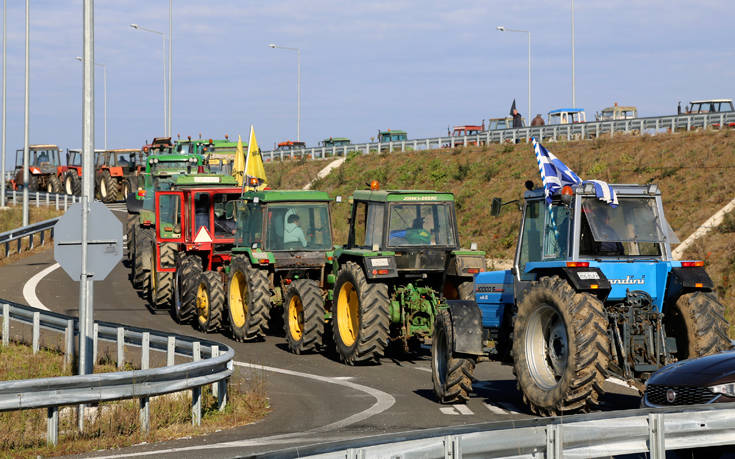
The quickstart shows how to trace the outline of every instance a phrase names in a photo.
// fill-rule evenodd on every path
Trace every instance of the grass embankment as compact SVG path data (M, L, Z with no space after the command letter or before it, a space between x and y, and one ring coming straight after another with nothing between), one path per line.
M521 198L525 190L523 184L528 178L540 185L537 163L530 144L503 144L419 152L374 154L368 155L352 154L342 166L314 184L313 188L329 192L331 196L349 196L355 188L362 188L373 179L379 180L383 189L430 189L451 191L455 193L460 239L463 246L468 247L472 241L491 258L513 259L520 217L509 205L497 219L490 216L490 202L493 197L501 197L504 202ZM605 137L590 141L549 142L544 145L584 179L601 179L613 183L656 183L662 189L666 217L682 241L712 215L735 197L735 132L725 130L655 135ZM704 259L722 300L727 304L730 323L735 323L735 247L732 232L712 235L689 252L692 257ZM285 161L268 163L268 169L280 174L279 183L297 188L314 179L318 170L328 163L324 161ZM343 243L346 239L349 204L335 205L333 221L336 244Z
M22 227L22 206L10 206L5 209L0 209L0 233ZM32 251L27 251L28 243L28 238L24 238L22 242L22 251L17 254L17 242L11 243L11 255L4 258L4 246L0 247L0 266L14 263L41 248L37 245ZM29 222L32 224L53 218L63 214L64 210L57 210L52 206L45 206L35 207L29 207ZM43 249L53 246L49 242L50 236ZM34 240L38 241L40 236L36 235Z
M139 418L139 404L137 399L101 403L92 414L88 413L84 433L77 432L77 410L70 407L60 410L59 441L58 447L46 446L46 409L39 409L0 413L0 457L27 457L67 455L96 450L125 447L144 442L153 442L203 434L251 423L265 416L270 409L264 390L264 380L262 374L255 372L248 382L230 382L228 389L228 403L224 412L219 413L209 385L203 390L202 423L198 427L191 426L191 400L189 391L172 395L153 398L150 404L150 431L147 435L140 431ZM12 380L71 375L71 369L64 366L62 354L55 350L44 349L34 356L28 346L12 345L7 347L0 347L0 380ZM95 373L118 371L108 360L95 367Z
M310 183L317 178L317 173L336 158L329 158L325 160L307 160L305 157L293 160L275 161L269 161L264 164L269 186L275 189L302 189L306 184Z

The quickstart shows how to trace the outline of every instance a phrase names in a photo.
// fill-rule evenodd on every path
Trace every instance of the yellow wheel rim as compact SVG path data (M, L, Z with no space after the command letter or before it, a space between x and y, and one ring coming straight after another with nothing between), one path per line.
M303 334L303 303L298 295L291 296L288 306L288 311L289 331L293 340L296 341L301 341Z
M229 307L233 323L235 327L240 328L245 325L247 314L248 294L247 283L244 274L238 270L233 276L229 290Z
M359 302L357 292L351 282L345 282L342 286L339 292L337 304L337 318L340 337L345 346L352 346L356 340L359 327Z
M196 305L198 312L198 318L199 322L203 325L208 321L209 311L209 307L208 294L205 283L200 283L197 290L196 301Z

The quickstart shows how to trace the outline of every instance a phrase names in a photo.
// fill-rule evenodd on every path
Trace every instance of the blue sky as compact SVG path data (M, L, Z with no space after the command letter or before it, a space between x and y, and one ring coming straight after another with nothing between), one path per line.
M269 149L275 142L296 137L296 54L267 47L269 43L302 48L302 139L310 146L329 136L347 136L355 142L365 142L380 129L405 129L411 139L445 134L449 124L479 124L483 119L505 115L514 97L524 117L527 110L527 35L495 31L498 25L532 31L532 114L571 105L570 1L482 1L382 0L351 2L327 0L217 1L174 0L174 66L173 133L203 137L246 136L252 122L262 149ZM614 102L637 105L641 116L675 113L677 100L732 96L735 76L735 31L731 26L735 5L732 1L576 1L576 104L586 109L589 116ZM108 67L110 147L137 147L163 132L161 40L158 36L130 29L130 22L161 31L168 31L168 0L100 0L96 1L95 58ZM35 0L31 2L31 84L30 143L55 143L64 148L81 146L81 64L73 58L82 51L82 1ZM8 157L23 143L24 1L8 2ZM102 71L97 71L96 145L103 147Z

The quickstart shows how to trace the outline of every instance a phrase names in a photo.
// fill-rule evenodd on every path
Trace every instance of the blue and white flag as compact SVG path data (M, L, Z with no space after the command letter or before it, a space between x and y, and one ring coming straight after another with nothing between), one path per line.
M609 204L613 207L617 207L618 203L616 194L612 186L603 181L595 180L583 181L559 159L533 138L532 141L545 192L545 196L547 204L551 205L552 201L552 195L559 192L565 186L570 186L589 183L594 185L597 198Z

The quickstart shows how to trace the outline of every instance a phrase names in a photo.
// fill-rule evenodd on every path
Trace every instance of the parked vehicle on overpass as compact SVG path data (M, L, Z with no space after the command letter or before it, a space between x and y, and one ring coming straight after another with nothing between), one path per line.
M62 186L60 176L64 173L65 169L61 164L60 159L59 149L57 145L45 144L29 145L29 176L28 191L45 191L51 193L58 193L62 192ZM23 184L24 158L24 149L17 149L16 154L15 174L10 184L13 189L19 189Z
M407 140L407 135L406 131L398 130L393 130L389 129L385 131L378 131L377 141L383 143L394 142L399 141L403 141Z
M633 119L637 118L637 108L634 106L621 106L616 103L611 107L608 107L603 109L600 113L596 115L596 121L605 121L618 120Z
M513 116L505 116L507 117L495 118L488 118L488 125L487 130L511 129L513 125ZM522 124L525 128L526 125L525 118L522 118Z
M707 100L696 100L690 102L686 112L688 114L718 113L723 112L731 112L735 111L733 104L732 99L709 99Z
M351 143L350 139L341 137L329 137L331 138L325 139L321 142L322 146L330 148L333 147L337 147L341 146L350 145Z
M586 117L584 109L580 108L561 108L548 112L547 118L547 124L552 125L567 124L582 123L586 122Z
M288 140L290 141L279 142L275 151L286 151L297 150L306 148L305 142L297 141L292 141Z
M455 137L459 137L472 135L476 135L484 131L484 121L482 125L461 125L455 126L451 132L451 136Z
M513 364L519 390L532 412L541 415L557 415L595 409L604 393L603 381L613 374L642 390L642 383L657 369L674 361L729 350L728 323L702 261L673 261L669 244L679 242L664 217L660 189L655 185L612 185L619 203L615 208L598 199L594 183L565 187L551 196L551 204L547 204L543 187L536 189L528 181L514 265L510 270L481 273L474 280L473 302L448 302L437 319L432 350L432 368L435 393L443 403L467 401L471 387L476 356L485 355L484 344L489 344L490 357ZM494 198L491 214L498 215L502 202Z

